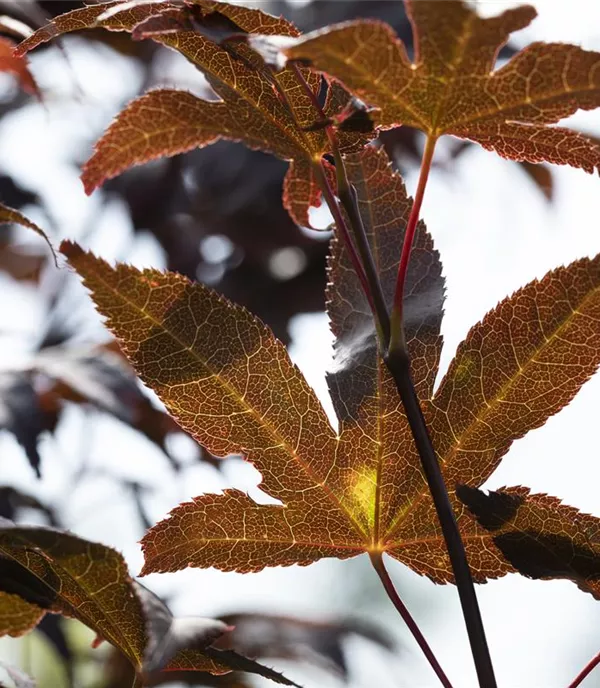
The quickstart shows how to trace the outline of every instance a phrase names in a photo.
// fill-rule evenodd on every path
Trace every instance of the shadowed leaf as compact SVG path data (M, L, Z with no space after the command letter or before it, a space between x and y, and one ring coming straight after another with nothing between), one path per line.
M580 589L600 600L600 520L561 503L557 498L542 494L532 494L524 487L504 488L487 494L478 489L461 486L457 490L457 495L488 533L488 537L501 552L515 570L532 579L567 579L576 583Z
M522 164L522 168L528 176L542 192L548 201L552 201L554 194L554 181L551 169L544 165L540 164L535 164L524 161Z
M395 648L393 640L378 626L348 619L339 621L316 621L288 616L246 613L239 613L222 616L221 620L234 627L233 631L217 642L218 647L228 644L247 655L261 657L272 657L318 664L347 678L348 668L344 643L351 635L368 640L389 651Z
M341 242L334 240L329 266L328 309L331 329L336 337L333 370L328 375L328 384L340 426L341 457L337 461L346 473L354 505L374 530L374 539L384 541L387 527L412 490L422 482L420 464L394 382L380 356L372 315L346 250ZM393 173L385 152L366 147L362 152L346 157L347 174L357 193L359 208L388 306L393 299L405 227L412 205L401 178ZM416 388L422 397L430 396L439 363L442 341L440 329L443 312L444 286L439 256L422 221L416 232L407 280L405 313L406 334Z
M146 673L152 673L165 667L180 649L195 650L203 650L232 628L220 620L197 617L175 619L164 603L156 596L143 586L136 584L136 593L141 604L146 621L146 630L148 637L143 659L144 669Z
M76 403L87 409L92 408L110 415L142 434L162 449L174 465L174 460L167 448L167 438L181 429L169 415L154 406L140 388L133 371L122 356L106 347L75 347L59 345L45 348L35 354L22 368L0 372L0 429L11 432L24 449L30 464L39 478L41 471L38 443L45 432L54 432L67 403Z
M415 127L434 137L449 134L474 141L506 158L536 163L544 161L578 167L592 173L600 164L600 148L579 133L563 128L547 127L581 109L589 110L600 106L600 53L584 50L574 45L534 43L511 58L507 64L494 71L496 56L512 32L526 27L537 14L531 6L523 6L508 10L496 17L482 18L461 0L404 0L413 26L415 51L414 63L410 62L404 45L388 24L374 20L359 20L324 28L301 37L277 39L277 63L280 68L287 59L300 60L338 79L365 101L381 108L381 124L387 127L401 124ZM270 39L249 40L258 50Z
M66 402L81 404L108 414L141 433L158 446L171 458L167 449L167 437L181 430L170 416L155 406L140 388L133 370L119 353L106 346L81 347L65 346L46 347L37 353L29 367L30 372L44 381L43 390L37 392L38 403L45 413L58 415Z
M24 632L24 621L33 622L33 605L37 606L40 619L44 610L75 618L96 632L98 641L106 640L119 649L139 672L145 673L182 668L220 674L239 669L263 675L285 685L295 685L276 672L231 651L222 651L206 646L229 628L222 622L196 618L174 620L166 607L153 594L131 579L122 556L113 549L56 529L17 525L6 519L0 519L0 552L2 559L0 570L0 618L8 617L7 632L13 634ZM21 609L23 621L18 621L18 608L14 603L14 594L29 604Z
M56 415L42 407L30 380L21 372L7 371L0 374L0 430L5 430L11 433L23 448L30 464L37 476L41 478L41 460L38 450L38 443L41 435L45 432L53 430L57 421Z

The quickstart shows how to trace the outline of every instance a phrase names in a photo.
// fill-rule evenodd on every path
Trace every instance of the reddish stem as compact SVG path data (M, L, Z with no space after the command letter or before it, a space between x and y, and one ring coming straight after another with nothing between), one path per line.
M352 234L354 241L353 245L348 245L349 249L356 250L363 270L368 291L365 291L371 307L382 350L386 350L389 344L390 328L389 316L381 284L375 263L360 214L355 190L349 182L343 158L339 147L335 130L332 125L327 125L325 129L333 156L334 156L338 198L347 215L349 227L347 234L348 238ZM325 122L327 117L316 95L304 77L297 63L289 63L291 68L321 121Z
M329 183L323 162L314 162L312 167L315 177L334 220L337 230L341 233L342 240L349 253L353 267L358 277L371 309L375 314L377 311L373 301L372 292L359 257L357 253L336 197Z
M434 654L420 630L418 626L399 596L389 575L385 567L381 553L371 553L370 556L372 564L380 578L389 598L406 624L442 684L446 688L452 688L452 685L439 664Z
M437 137L428 136L422 158L419 180L405 234L397 277L396 287L391 317L391 330L390 351L405 348L403 317L403 303L406 278L411 251L418 220L435 148Z
M600 663L600 653L598 653L584 668L577 676L569 685L568 688L577 688L584 680Z

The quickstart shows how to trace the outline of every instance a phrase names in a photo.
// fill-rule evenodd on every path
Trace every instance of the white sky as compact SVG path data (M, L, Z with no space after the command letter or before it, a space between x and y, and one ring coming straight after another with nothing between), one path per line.
M548 270L582 256L600 253L599 211L600 179L582 172L554 167L555 201L549 206L517 166L473 146L450 171L433 170L422 213L441 253L447 282L444 369L470 325L509 293ZM102 230L94 248L107 258L123 257L128 248L127 228L118 206L100 218L98 198L86 199L64 153L75 149L85 158L91 140L136 88L140 78L124 60L118 60L119 77L105 71L106 51L84 52L72 42L72 66L87 94L83 102L74 102L65 91L65 66L59 54L32 63L49 95L48 113L33 105L0 130L0 161L24 182L33 179L45 189L62 238L81 236L87 222L100 222ZM174 602L176 612L209 614L239 609L322 615L352 612L374 618L395 631L405 646L397 660L356 642L352 646L353 688L434 688L437 682L379 588L365 557L348 562L324 561L307 568L270 569L253 576L196 570L145 579L159 592L186 591ZM513 575L477 588L500 687L505 688L563 688L600 647L600 606L569 582L532 582ZM561 497L565 502L600 516L600 422L600 377L594 377L568 408L515 444L486 487L520 484ZM44 442L45 480L36 485L19 449L9 440L2 441L4 480L53 498L65 490L64 466L75 467L83 445L91 462L129 476L147 472L151 483L168 486L169 473L159 452L106 422L90 436L73 417L57 441ZM476 686L455 588L436 586L390 561L393 578L456 688ZM142 563L133 526L127 525L132 513L117 493L110 514L103 510L110 484L97 479L66 507L72 527L85 536L100 539L124 551L135 572ZM535 4L541 16L515 39L517 44L538 40L575 42L589 49L600 49L600 3L596 0L541 0ZM295 320L293 356L327 404L323 374L330 361L326 353L331 341L324 316L301 316ZM183 499L231 484L256 494L257 473L249 466L234 466L222 478L199 466L187 471L184 492L166 486L151 503L157 519ZM24 328L35 326L37 318L26 295L0 302L0 316ZM289 666L288 673L308 687L333 688L339 684L324 674L306 672L299 666ZM133 258L138 264L161 266L159 253L150 241L137 243ZM600 115L593 111L573 118L572 124L600 136ZM491 0L477 3L483 13L494 14L516 4ZM164 78L189 85L196 74L177 63L178 73ZM585 688L600 686L600 670L586 681ZM78 432L82 442L72 446L72 432ZM415 176L407 177L408 189L414 190Z

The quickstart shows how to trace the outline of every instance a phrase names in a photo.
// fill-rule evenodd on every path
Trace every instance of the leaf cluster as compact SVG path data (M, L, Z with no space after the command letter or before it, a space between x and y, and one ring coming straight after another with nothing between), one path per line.
M203 72L219 99L211 101L172 88L152 91L130 103L103 135L82 174L87 192L133 165L205 146L223 137L289 160L283 202L296 222L309 225L309 208L321 202L345 173L388 311L392 308L403 243L413 203L382 149L367 143L381 130L404 124L424 131L431 143L445 135L471 140L512 160L570 165L591 172L600 168L600 149L593 140L555 123L579 110L600 107L599 54L570 45L533 43L496 70L496 57L512 32L529 25L536 12L527 5L484 20L460 0L405 2L414 30L414 60L388 25L372 20L349 22L302 36L290 22L256 10L205 0L97 4L60 16L19 45L17 56L60 34L91 27L130 32L135 40L149 39L179 51ZM143 536L144 574L179 570L189 566L248 572L276 565L306 565L324 557L391 556L438 583L454 582L453 570L405 411L381 351L369 304L353 262L353 246L343 237L339 221L329 255L327 309L335 341L335 356L328 382L338 424L333 428L315 394L273 333L256 317L205 286L174 273L109 264L69 240L60 249L90 291L95 304L144 383L154 390L178 424L214 455L241 454L261 472L261 488L280 504L260 505L238 489L200 496L179 506ZM414 237L403 303L404 331L413 380L474 576L478 583L516 571L536 579L565 578L600 598L599 520L518 485L487 494L480 490L514 442L567 405L600 365L600 255L557 268L506 298L470 329L436 390L445 286L440 257L422 221ZM146 640L122 638L117 630L89 619L142 670L173 667L214 671L241 666L208 646L197 650L204 659L176 663L181 643L170 616L166 628L153 598L140 597L124 572L116 582L131 586L128 604L146 619ZM65 602L59 597L33 599L38 608L75 614L72 599ZM33 531L6 526L26 542ZM6 554L23 567L21 551ZM20 608L14 614L34 624ZM20 595L14 604L33 602Z

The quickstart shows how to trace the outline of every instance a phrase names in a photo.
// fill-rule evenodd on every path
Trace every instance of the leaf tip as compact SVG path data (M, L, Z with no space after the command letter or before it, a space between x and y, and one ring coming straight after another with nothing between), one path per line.
M62 241L59 247L60 253L64 255L67 259L70 262L84 254L84 250L75 242L67 239Z

